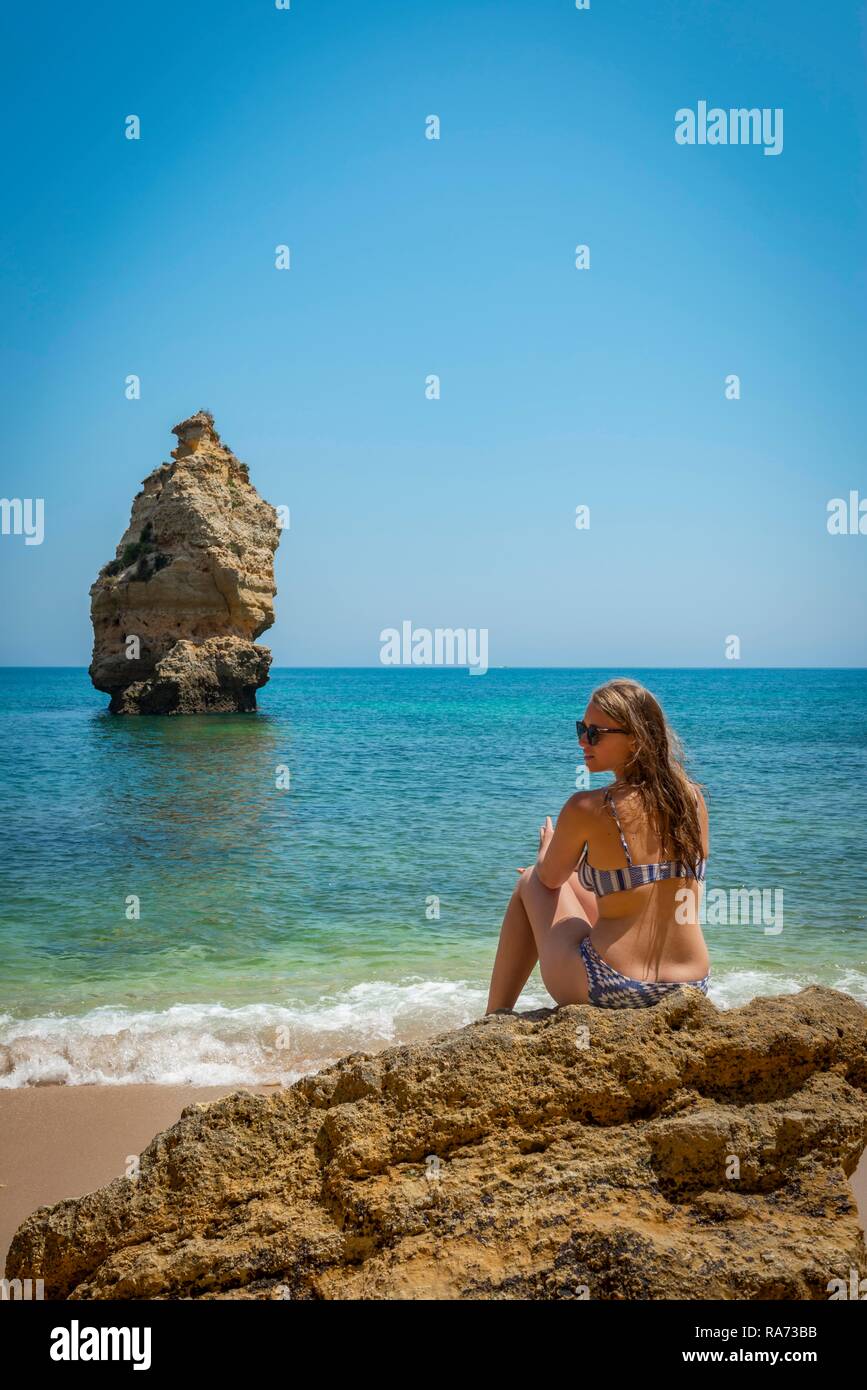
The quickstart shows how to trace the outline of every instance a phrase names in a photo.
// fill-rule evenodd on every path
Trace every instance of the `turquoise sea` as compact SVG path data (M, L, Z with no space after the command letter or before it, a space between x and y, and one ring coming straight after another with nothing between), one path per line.
M0 1086L63 1082L227 1084L293 1080L349 1051L372 1050L461 1026L483 1014L498 930L518 865L533 861L539 823L572 793L579 762L574 726L594 685L615 674L635 675L658 695L687 747L689 768L707 790L712 822L708 890L782 892L783 931L766 930L761 921L707 924L712 999L723 1008L818 981L867 1000L867 887L862 870L867 798L867 672L860 670L491 670L482 678L457 669L283 669L274 671L255 716L113 718L83 669L0 669L0 772L3 866L0 884ZM536 970L517 1007L551 1005Z

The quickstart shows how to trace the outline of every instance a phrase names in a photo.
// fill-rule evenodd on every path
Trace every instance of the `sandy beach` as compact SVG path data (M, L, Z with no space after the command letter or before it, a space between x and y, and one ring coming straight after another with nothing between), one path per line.
M124 1174L129 1156L142 1152L155 1134L176 1122L185 1106L197 1102L207 1102L241 1089L266 1093L274 1087L188 1087L133 1085L125 1086L49 1086L0 1091L0 1252L4 1266L10 1238L23 1219L38 1207L85 1194ZM862 1228L867 1234L867 1149L851 1181Z
M174 1124L188 1104L211 1101L240 1088L267 1093L270 1087L194 1087L143 1085L119 1086L44 1086L0 1091L0 1261L4 1266L10 1240L19 1225L34 1209L95 1190L125 1173L129 1156L139 1154L156 1134Z

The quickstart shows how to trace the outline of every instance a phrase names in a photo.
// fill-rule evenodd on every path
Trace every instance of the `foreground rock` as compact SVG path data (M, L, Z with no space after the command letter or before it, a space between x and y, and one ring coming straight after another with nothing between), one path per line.
M46 1298L535 1299L828 1299L830 1280L867 1276L867 1257L848 1180L867 1142L867 1010L846 994L813 988L722 1013L693 989L646 1011L607 1011L577 1006L525 1015L498 1014L423 1044L352 1056L269 1097L240 1092L208 1106L192 1106L143 1153L139 1180L120 1178L96 1193L35 1212L18 1231L10 1249L6 1277L44 1277Z
M133 503L130 523L112 560L103 569L90 591L94 646L90 675L95 687L111 694L110 711L123 714L218 713L255 710L257 689L267 683L271 654L254 640L274 622L274 555L280 538L275 509L260 497L250 482L248 470L221 441L209 412L201 411L173 428L179 440L171 459L150 473Z

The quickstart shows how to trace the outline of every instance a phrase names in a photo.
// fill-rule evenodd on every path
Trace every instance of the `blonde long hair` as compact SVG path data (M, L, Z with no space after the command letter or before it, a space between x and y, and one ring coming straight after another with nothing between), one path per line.
M635 739L635 751L624 771L625 782L637 789L660 841L660 855L687 864L695 873L704 855L701 825L693 786L700 785L691 781L684 768L682 743L668 723L659 703L649 690L631 678L616 678L596 688L590 701Z

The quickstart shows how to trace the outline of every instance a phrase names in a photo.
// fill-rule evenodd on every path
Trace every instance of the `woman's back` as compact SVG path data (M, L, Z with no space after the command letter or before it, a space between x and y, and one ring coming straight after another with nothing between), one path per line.
M598 918L591 937L597 950L616 971L635 979L695 980L709 972L709 957L698 920L702 881L693 877L694 869L681 861L667 859L637 787L617 785L581 795L583 834L587 835L578 866L579 881L597 894ZM708 824L706 807L698 789L693 786L699 813L704 858L708 852ZM697 869L703 876L704 862Z

